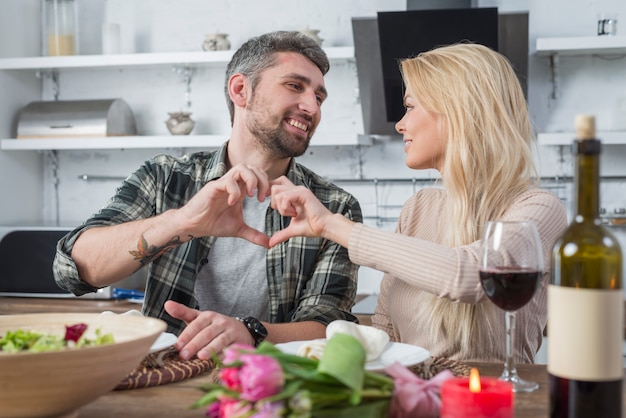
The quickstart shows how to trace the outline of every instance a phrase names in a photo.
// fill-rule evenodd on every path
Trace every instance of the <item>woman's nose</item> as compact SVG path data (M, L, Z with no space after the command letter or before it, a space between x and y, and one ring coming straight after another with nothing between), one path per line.
M402 134L404 130L403 124L402 123L403 119L402 117L395 125L395 129L398 133Z

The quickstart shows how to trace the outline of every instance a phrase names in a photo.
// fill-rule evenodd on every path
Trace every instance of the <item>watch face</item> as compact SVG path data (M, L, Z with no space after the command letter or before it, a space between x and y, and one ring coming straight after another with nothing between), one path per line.
M260 344L267 336L268 332L264 325L257 319L253 317L248 317L243 320L249 331L253 337L256 345Z

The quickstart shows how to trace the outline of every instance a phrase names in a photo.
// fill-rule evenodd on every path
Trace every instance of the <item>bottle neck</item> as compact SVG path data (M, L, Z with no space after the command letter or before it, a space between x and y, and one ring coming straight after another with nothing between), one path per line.
M578 142L576 181L576 210L577 218L583 218L580 220L594 220L599 218L599 174L600 162L599 141L595 140L587 140L583 142L596 142L598 146L582 146Z

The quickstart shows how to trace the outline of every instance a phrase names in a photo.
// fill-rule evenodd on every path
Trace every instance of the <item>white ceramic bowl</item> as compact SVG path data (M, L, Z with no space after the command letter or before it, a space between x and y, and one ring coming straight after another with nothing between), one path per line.
M147 354L152 344L166 328L165 322L154 318L130 316L91 314L60 313L56 314L29 314L0 316L0 336L5 335L6 331L20 329L64 335L66 324L87 323L88 327L85 335L93 337L98 327L104 333L113 333L115 344L60 351L40 353L29 352L10 354L0 352L0 417L39 417L60 416L70 414L111 390L136 367Z

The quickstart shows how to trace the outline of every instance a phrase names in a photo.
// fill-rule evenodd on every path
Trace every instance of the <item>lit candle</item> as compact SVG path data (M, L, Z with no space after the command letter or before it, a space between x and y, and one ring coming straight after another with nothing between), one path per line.
M441 391L441 418L512 418L514 414L513 402L514 398L511 384L494 378L480 377L477 369L473 368L469 378L453 378L444 382Z

